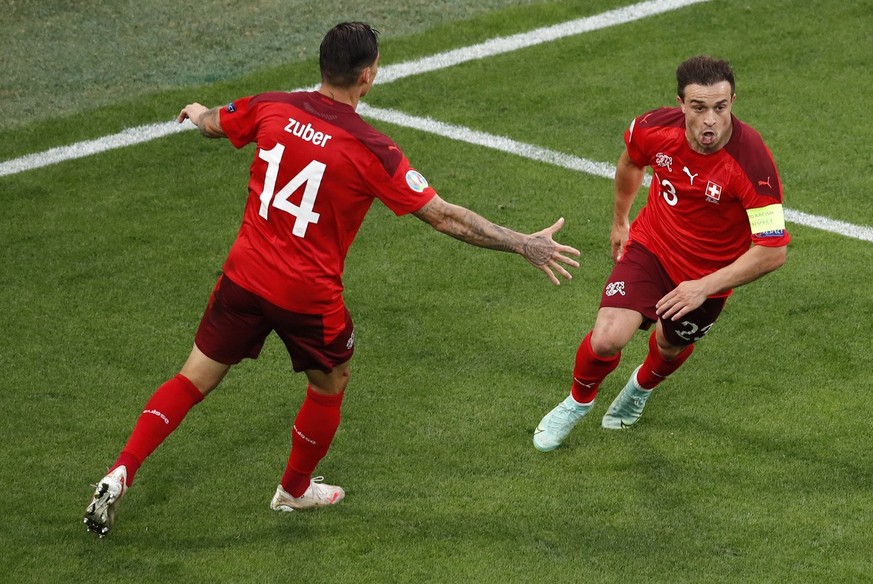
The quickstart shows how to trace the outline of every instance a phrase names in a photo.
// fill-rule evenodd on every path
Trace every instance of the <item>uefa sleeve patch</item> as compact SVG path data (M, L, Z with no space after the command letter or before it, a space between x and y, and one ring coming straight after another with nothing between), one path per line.
M752 234L780 234L784 232L785 226L783 207L781 204L774 204L763 207L747 210Z
M236 111L236 107L234 102L230 102L226 107L226 111L229 113L233 113Z
M405 176L408 187L418 193L423 192L428 186L427 180L417 171L410 169Z

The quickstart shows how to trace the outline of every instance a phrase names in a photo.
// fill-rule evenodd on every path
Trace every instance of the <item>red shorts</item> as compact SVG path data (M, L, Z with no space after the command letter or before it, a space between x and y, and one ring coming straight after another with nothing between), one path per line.
M304 314L285 310L240 287L225 276L221 276L214 289L195 336L195 344L205 355L218 362L230 365L238 363L244 358L257 358L269 333L275 331L287 348L295 372L313 369L329 372L336 366L351 359L354 349L354 330L351 318L342 301L325 314Z
M674 345L686 345L698 341L706 334L717 319L726 301L726 297L709 298L698 308L685 315L678 321L660 319L656 313L655 304L665 295L676 287L655 255L639 243L630 243L625 249L621 259L615 266L607 281L602 294L600 307L610 307L628 309L639 312L644 318L640 328L647 331L655 321L660 320L667 340Z

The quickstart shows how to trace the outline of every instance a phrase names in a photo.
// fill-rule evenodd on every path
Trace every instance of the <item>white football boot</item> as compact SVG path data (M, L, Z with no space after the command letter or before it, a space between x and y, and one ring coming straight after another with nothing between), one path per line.
M121 465L109 473L96 485L96 489L91 501L86 510L84 522L88 530L96 534L102 538L109 533L113 526L119 502L127 490L127 471L125 466Z
M320 476L311 479L309 487L300 497L294 497L289 494L279 485L270 504L271 510L289 512L296 510L305 510L338 504L345 497L345 491L339 486L328 485L323 483L324 477Z
M602 428L619 430L629 428L639 420L648 399L651 394L651 390L644 390L637 382L637 374L641 367L636 368L627 383L609 407L602 420Z
M533 442L536 449L543 452L547 452L555 449L561 444L575 426L590 410L594 403L593 399L589 404L580 404L573 399L571 394L541 419L534 433Z

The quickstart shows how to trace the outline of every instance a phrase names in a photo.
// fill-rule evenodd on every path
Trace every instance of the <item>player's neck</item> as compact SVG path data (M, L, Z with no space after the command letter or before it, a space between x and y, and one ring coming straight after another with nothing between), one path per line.
M354 109L356 109L361 96L359 91L356 88L346 89L334 87L323 83L318 90L319 93L337 102L349 105Z

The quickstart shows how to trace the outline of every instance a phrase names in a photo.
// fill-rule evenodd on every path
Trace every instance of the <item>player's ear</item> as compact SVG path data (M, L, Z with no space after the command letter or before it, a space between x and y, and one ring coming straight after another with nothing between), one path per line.
M372 83L372 72L370 67L364 67L361 72L359 79L359 84L364 87L369 87Z
M362 72L363 77L362 80L365 85L372 85L374 82L376 74L378 70L378 64L380 55L377 54L376 58L372 64L364 68Z
M365 68L366 78L365 80L368 85L372 85L374 83L377 71L376 63Z

